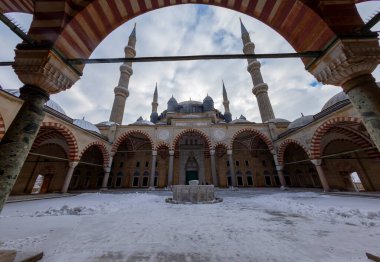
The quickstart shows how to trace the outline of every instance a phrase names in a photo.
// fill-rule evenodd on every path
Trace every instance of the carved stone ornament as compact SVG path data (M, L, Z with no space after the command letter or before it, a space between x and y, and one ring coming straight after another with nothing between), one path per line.
M329 84L338 86L342 86L347 81L360 75L372 73L380 62L380 48L377 39L370 38L372 39L342 39L338 40L329 48L325 54L314 63L308 67L308 71L314 75L318 81L324 84Z
M21 82L25 84L36 86L46 91L51 94L54 94L68 89L80 78L79 74L63 61L56 54L49 50L20 50L16 49L15 63L12 65Z

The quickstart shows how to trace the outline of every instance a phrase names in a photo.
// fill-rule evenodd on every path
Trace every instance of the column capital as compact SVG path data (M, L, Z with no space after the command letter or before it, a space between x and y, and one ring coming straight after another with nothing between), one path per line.
M210 155L215 155L215 150L213 149L211 150L210 151Z
M110 173L111 171L111 167L109 166L105 166L103 167L104 169L105 174L106 173Z
M280 172L278 171L283 171L283 165L276 165L276 171L277 171Z
M232 150L230 149L227 150L227 155L232 155Z
M314 164L316 166L320 166L322 163L322 159L314 159L309 161L313 162L311 163Z
M371 38L369 39L338 39L318 60L307 66L307 70L315 76L318 81L324 84L329 84L338 86L342 86L347 81L358 76L372 73L380 62L380 49L377 38Z
M23 49L20 44L15 51L15 61L13 65L14 70L21 82L27 85L37 86L50 94L58 93L70 88L81 76L81 72L75 68L71 66L52 50L30 49Z
M172 150L170 152L169 150L169 155L172 156L176 153L174 152L176 151Z
M152 156L157 156L157 151L156 150L152 150Z

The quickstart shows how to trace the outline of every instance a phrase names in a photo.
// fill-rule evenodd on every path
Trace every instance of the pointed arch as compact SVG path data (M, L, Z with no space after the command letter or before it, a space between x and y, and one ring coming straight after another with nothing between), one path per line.
M1 114L0 115L0 140L2 140L2 139L5 134L5 124Z
M307 156L310 158L310 154L309 152L302 143L296 140L292 139L285 139L287 140L283 141L279 147L278 154L277 156L279 165L283 166L284 164L284 155L286 150L289 145L294 144L295 144L303 149Z
M322 151L321 144L323 136L333 127L339 124L349 123L356 124L362 124L361 120L359 118L351 117L337 117L330 119L321 124L314 133L312 138L311 141L310 151L310 155L312 159L318 159L321 157Z
M269 150L273 150L274 148L272 141L264 134L261 132L255 129L251 128L245 128L238 131L234 134L228 149L232 149L235 139L241 134L245 132L248 132L254 134L254 136L256 136L262 139L269 149Z
M123 141L133 134L140 134L146 137L149 141L151 145L152 150L156 149L155 148L155 145L153 140L150 135L146 132L141 130L130 130L120 135L116 140L116 142L114 142L111 152L111 154L115 154L117 152L118 148Z
M187 129L182 131L178 134L176 136L173 141L171 146L171 150L174 150L181 137L186 134L190 133L194 133L201 136L204 140L206 143L207 148L210 150L212 149L212 142L208 136L203 132L197 129L196 129L190 128L192 129Z
M51 122L44 122L41 124L41 128L39 132L44 129L52 129L62 135L65 139L68 146L68 157L70 161L77 161L79 160L79 156L77 140L73 134L68 128L63 125L59 123ZM37 134L37 137L34 142L32 149L34 149L40 146L47 139L52 138L47 135L38 136Z
M34 10L34 1L32 0L16 0L18 1L12 0L0 0L0 12L3 13L17 12L24 13L28 13L32 14Z
M103 166L106 167L110 166L109 159L110 161L110 155L105 145L102 143L98 141L94 141L86 146L79 155L79 159L81 159L83 155L88 149L92 147L96 147L101 151L103 158Z

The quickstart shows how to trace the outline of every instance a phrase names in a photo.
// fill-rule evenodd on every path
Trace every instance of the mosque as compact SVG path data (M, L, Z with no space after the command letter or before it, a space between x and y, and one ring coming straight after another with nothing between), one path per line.
M174 96L168 99L165 111L158 112L158 87L154 90L150 120L139 117L134 123L122 125L125 104L129 94L128 85L133 72L131 63L124 63L120 68L120 79L116 88L110 119L95 125L83 119L72 119L54 100L49 100L44 106L45 115L37 136L10 194L22 194L117 188L167 188L172 185L187 184L189 180L198 179L201 184L212 184L218 187L289 187L320 188L325 191L335 190L344 191L380 191L380 154L363 124L362 119L344 92L339 93L326 102L319 112L301 117L291 122L287 120L275 117L268 94L268 87L260 71L261 63L255 59L248 59L248 73L252 76L253 87L252 92L256 96L262 123L250 122L245 116L233 117L230 112L228 95L224 82L220 89L223 99L224 113L215 109L213 98L207 95L202 101L177 101ZM4 88L0 90L0 140L4 135L22 104L19 91ZM245 27L241 22L243 53L254 54L255 47ZM127 58L135 57L136 33L135 27L124 50Z

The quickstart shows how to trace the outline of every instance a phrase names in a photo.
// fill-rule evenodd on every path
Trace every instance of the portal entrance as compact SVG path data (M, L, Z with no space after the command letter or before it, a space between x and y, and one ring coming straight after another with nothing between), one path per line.
M190 180L199 180L198 173L198 171L186 171L186 185L188 185Z

